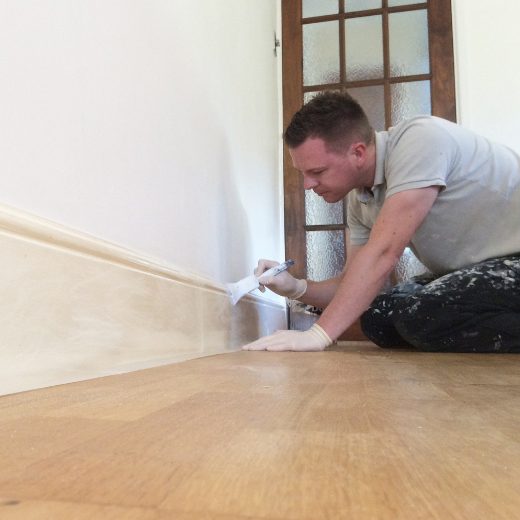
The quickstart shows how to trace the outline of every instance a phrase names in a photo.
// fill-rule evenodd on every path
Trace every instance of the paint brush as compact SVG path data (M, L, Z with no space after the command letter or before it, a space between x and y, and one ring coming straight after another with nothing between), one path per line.
M288 260L266 271L259 276L251 275L234 283L230 283L226 285L228 295L230 296L233 306L246 294L258 288L263 281L267 281L270 278L277 275L286 270L291 266L294 265L294 260Z

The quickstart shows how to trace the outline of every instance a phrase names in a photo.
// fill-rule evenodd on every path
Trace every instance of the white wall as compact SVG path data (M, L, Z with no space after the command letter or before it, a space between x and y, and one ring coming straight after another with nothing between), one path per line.
M160 259L173 265L224 283L247 274L259 256L282 258L283 252L279 135L280 131L277 90L279 61L272 56L273 32L277 25L277 0L31 0L2 0L0 6L0 201ZM515 24L520 14L520 4L514 0L453 0L458 106L460 123L520 150L520 74L516 52L520 45L520 33Z
M279 23L276 0L2 0L0 7L0 203L7 204L159 259L180 268L223 283L247 275L259 256L283 258L283 238L280 196L278 85L278 63L273 53L273 33Z
M520 16L520 3L516 0L452 0L454 25L454 37L456 60L458 119L460 123L494 140L506 144L520 152L520 77L520 62L517 51L520 47L520 32L517 27Z

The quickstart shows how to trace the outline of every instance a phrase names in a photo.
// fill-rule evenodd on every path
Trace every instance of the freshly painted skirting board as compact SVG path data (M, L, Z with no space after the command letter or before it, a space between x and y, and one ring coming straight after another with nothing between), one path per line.
M125 249L4 206L0 210L0 370L0 395L139 369L235 350L248 341L286 326L286 312L282 305L249 295L232 308L222 286L190 273L179 271Z

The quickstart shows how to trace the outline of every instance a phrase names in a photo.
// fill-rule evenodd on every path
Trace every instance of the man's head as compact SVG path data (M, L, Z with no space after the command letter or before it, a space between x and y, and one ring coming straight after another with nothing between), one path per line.
M303 185L306 190L312 190L326 201L332 203L339 201L354 188L372 187L375 173L375 156L374 133L360 105L347 94L327 92L317 96L304 106L295 114L284 135L294 165L303 175Z
M361 106L348 93L332 92L327 91L317 95L300 109L293 117L284 134L284 139L289 148L296 148L309 138L320 138L326 143L328 148L335 150L343 149L356 140L363 142L368 145L372 143L374 136L374 132Z

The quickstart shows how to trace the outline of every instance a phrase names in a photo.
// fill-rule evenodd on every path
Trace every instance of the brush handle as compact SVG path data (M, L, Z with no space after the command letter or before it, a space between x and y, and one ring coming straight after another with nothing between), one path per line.
M258 281L262 284L262 279L265 280L275 276L286 270L295 263L294 260L288 260L284 262L267 270L258 277Z

